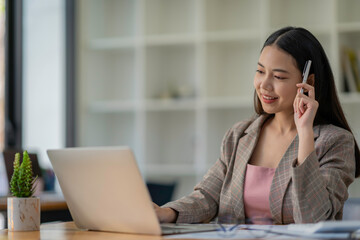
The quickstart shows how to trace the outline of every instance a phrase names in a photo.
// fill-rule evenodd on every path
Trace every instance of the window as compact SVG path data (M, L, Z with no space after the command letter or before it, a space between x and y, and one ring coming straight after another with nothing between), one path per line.
M5 111L4 107L5 91L5 64L4 66L5 60L5 44L4 40L5 28L5 0L0 0L0 149L2 150L4 147L4 143L5 125L4 120L5 122Z
M38 0L36 1L23 1L23 85L23 98L22 103L23 107L22 124L22 144L23 148L37 153L41 167L47 168L51 166L45 151L50 148L59 148L64 146L65 142L65 60L65 5L63 0Z

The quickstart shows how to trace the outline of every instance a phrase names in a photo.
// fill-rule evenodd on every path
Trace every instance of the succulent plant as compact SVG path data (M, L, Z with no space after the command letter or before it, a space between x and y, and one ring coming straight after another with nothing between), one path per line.
M10 183L10 190L13 196L18 197L26 198L27 197L32 197L34 193L35 187L35 182L37 178L37 177L33 178L33 173L31 160L26 150L23 153L23 160L21 164L20 163L20 153L15 153L15 158L13 166L14 166L14 170Z

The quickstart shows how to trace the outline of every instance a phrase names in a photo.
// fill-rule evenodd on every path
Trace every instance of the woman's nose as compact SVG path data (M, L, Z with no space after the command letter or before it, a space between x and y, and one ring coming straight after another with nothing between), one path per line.
M260 87L264 89L269 91L273 90L272 82L271 77L267 75L267 76L264 77L261 82Z

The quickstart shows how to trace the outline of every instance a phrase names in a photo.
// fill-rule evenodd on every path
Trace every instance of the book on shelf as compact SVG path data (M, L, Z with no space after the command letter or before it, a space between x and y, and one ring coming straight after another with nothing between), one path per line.
M347 92L360 92L360 49L356 51L356 50L349 48L344 48L342 55L342 63L344 82L344 90Z

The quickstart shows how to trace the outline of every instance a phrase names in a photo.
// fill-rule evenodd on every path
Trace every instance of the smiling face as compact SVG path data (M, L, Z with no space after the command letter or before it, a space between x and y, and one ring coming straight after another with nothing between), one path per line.
M254 85L258 97L265 112L270 114L279 113L284 113L289 114L293 113L293 104L297 91L296 84L302 82L302 74L296 66L296 60L289 54L275 46L271 45L272 46L267 46L262 50L254 79Z

